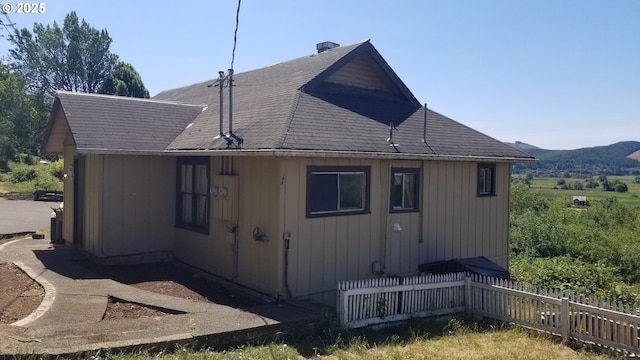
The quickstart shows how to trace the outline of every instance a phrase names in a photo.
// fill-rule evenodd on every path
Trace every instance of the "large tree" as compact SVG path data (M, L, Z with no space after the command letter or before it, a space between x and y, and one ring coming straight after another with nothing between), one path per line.
M98 92L104 94L112 94L120 96L143 98L149 98L149 93L142 81L140 76L130 63L119 61L111 73L103 83Z
M38 23L34 24L32 32L25 28L16 31L9 39L15 47L9 51L12 59L12 66L23 75L31 92L41 92L52 96L56 90L62 90L93 93L97 92L111 73L118 61L118 56L110 52L111 39L106 29L99 30L89 25L84 19L80 22L75 12L71 12L64 18L64 24L61 29L55 21L52 26Z
M22 76L9 70L4 64L0 63L0 163L12 159L15 153L37 154L48 115L49 103L43 93L27 93L26 88L26 83Z

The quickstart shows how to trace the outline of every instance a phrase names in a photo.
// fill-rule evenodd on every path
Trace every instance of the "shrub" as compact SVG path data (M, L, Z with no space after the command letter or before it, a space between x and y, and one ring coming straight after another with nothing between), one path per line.
M50 171L53 176L60 180L63 180L64 172L64 164L63 159L60 159L50 164Z
M22 163L9 163L10 172L8 177L8 181L15 184L32 180L36 178L36 172L33 166L26 165Z
M614 189L616 192L623 193L628 191L628 188L626 184L623 183L619 183L614 186Z

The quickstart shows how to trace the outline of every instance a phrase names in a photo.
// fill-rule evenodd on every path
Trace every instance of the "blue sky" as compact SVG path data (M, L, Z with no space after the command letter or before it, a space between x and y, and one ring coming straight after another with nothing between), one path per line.
M369 39L418 99L430 108L502 141L521 141L549 149L568 149L609 144L626 140L640 141L640 0L350 0L242 0L234 69L240 72L315 53L315 43L329 40L345 45ZM215 78L218 71L230 67L237 0L196 1L48 0L44 14L9 14L16 27L32 28L34 21L50 25L54 20L61 24L65 15L72 10L96 28L106 28L113 40L112 51L136 68L152 96L163 90ZM9 43L0 37L0 56L6 55Z

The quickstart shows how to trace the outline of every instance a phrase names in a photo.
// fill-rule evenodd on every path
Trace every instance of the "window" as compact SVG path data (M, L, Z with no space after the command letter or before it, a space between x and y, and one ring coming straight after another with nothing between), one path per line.
M307 217L345 215L365 213L369 213L369 184L370 168L365 166L341 167L307 166Z
M413 168L392 168L391 187L391 195L390 204L392 212L411 211L417 211L419 208L419 196L418 192L419 176L419 169Z
M478 166L478 196L495 196L495 177L496 165L493 163L479 163Z
M191 157L187 158L178 158L177 169L177 197L176 222L177 226L205 233L209 233L209 158L205 157Z

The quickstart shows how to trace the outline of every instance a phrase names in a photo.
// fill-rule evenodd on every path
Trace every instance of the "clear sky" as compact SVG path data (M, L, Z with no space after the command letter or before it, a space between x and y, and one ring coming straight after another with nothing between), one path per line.
M640 0L263 0L242 0L234 69L240 72L315 53L315 43L331 41L345 45L369 39L417 98L432 109L502 141L521 141L549 149L568 149L609 144L627 140L640 141ZM113 40L112 51L136 68L152 96L163 90L215 78L218 71L230 67L237 0L181 1L138 0L47 0L44 14L18 14L14 12L9 15L18 28L32 28L34 22L61 24L65 15L73 10L94 27L108 30ZM5 38L0 38L0 56L6 55L9 45ZM0 0L17 6L17 0Z

